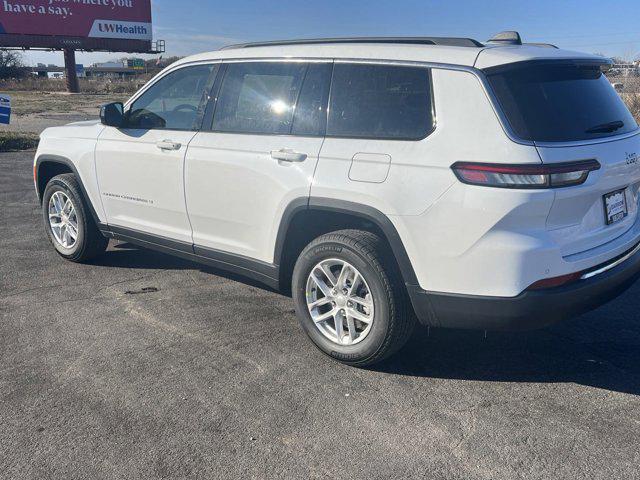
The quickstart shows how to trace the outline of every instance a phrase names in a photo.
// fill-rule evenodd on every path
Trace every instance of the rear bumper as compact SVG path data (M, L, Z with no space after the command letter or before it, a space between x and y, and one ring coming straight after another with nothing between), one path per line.
M549 289L526 291L515 297L496 297L427 292L417 287L409 286L409 294L416 313L421 323L432 326L451 328L491 330L524 330L541 328L565 319L571 318L596 308L617 297L631 286L640 276L640 252L636 252L624 261L605 271L594 276L563 286Z

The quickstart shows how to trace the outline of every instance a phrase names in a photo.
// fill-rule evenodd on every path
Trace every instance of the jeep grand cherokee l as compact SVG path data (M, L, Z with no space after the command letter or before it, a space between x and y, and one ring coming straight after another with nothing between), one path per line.
M433 326L492 330L540 327L594 308L622 293L636 278L640 269L640 225L638 209L640 135L636 122L604 75L611 60L547 46L522 44L517 34L506 34L486 43L457 38L380 38L309 40L240 45L186 58L165 69L125 104L104 105L100 119L45 130L35 157L34 175L48 236L61 256L80 263L104 252L110 237L233 271L292 294L301 326L318 348L343 363L361 366L378 362L403 346L416 321Z

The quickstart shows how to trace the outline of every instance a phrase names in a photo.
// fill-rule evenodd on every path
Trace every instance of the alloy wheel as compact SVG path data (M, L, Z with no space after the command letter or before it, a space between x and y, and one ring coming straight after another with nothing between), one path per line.
M50 198L48 208L49 222L53 236L57 243L65 249L70 249L74 247L78 238L78 222L75 207L69 197L63 191L56 191Z
M374 318L374 303L371 291L363 275L354 266L343 260L333 258L325 260L317 264L311 271L307 279L306 292L307 308L316 327L326 338L339 345L352 345L361 342L370 333Z

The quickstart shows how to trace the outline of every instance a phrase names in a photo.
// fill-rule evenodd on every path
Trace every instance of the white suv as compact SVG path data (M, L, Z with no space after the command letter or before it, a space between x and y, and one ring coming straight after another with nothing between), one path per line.
M81 122L43 132L33 172L48 234L59 254L72 261L85 261L103 252L110 237L233 271L292 294L302 327L319 349L345 363L362 366L381 360L403 346L416 320L429 326L494 330L538 327L590 310L617 296L633 283L640 270L640 224L638 209L640 132L638 126L604 75L611 62L601 57L561 50L548 45L525 45L514 32L485 43L459 38L381 38L312 40L240 45L186 58L167 68L125 104L108 104L101 109L101 122Z

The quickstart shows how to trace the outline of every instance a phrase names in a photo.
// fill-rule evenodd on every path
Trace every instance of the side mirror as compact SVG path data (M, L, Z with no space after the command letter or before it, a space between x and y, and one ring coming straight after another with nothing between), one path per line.
M114 102L102 106L100 112L100 118L103 125L115 127L119 128L124 125L124 108L123 103L119 102Z

